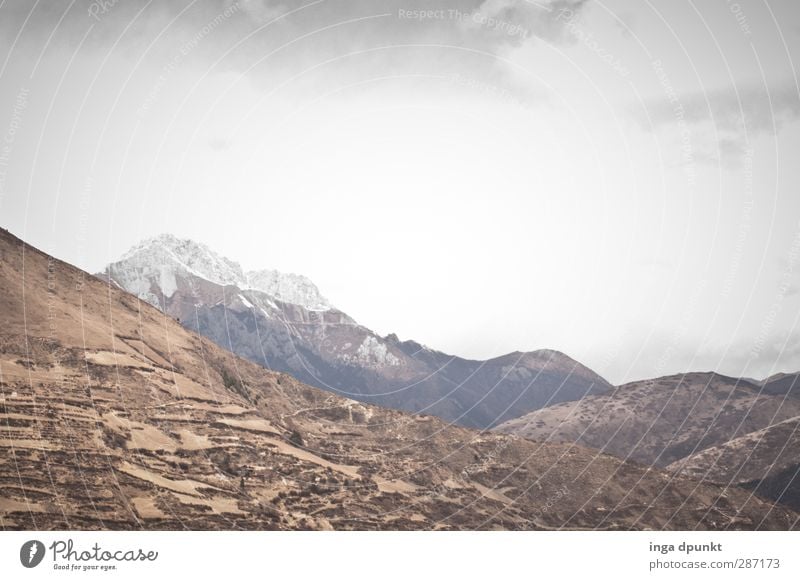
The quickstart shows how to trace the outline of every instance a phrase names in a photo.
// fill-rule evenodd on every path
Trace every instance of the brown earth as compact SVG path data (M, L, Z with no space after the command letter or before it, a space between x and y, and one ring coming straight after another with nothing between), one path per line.
M710 484L634 464L572 444L539 444L518 437L454 427L435 417L416 416L356 402L304 385L289 376L265 370L182 328L175 320L126 293L34 249L4 231L0 233L0 525L5 529L724 529L792 529L799 519L792 510L753 497L745 490Z
M680 460L668 466L670 470L697 478L727 485L736 484L753 490L760 495L788 505L794 509L800 509L800 416L798 416L736 438L717 446L709 448Z
M712 373L688 373L622 385L605 394L587 397L580 401L562 403L533 412L500 425L496 431L515 434L534 440L553 442L574 442L644 464L664 467L680 459L746 434L800 415L800 399L767 393L762 388L743 379L736 379Z

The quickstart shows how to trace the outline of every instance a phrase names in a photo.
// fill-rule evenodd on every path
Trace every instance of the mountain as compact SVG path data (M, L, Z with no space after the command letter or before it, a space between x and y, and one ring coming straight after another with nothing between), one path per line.
M798 525L798 514L734 488L728 489L636 465L574 445L533 443L520 438L452 426L435 417L408 414L351 400L305 385L289 375L271 371L228 352L130 294L31 247L4 231L0 231L0 524L5 529L611 529L792 529Z
M648 465L665 466L710 447L722 444L741 435L765 428L800 414L800 400L772 394L748 381L727 377L714 373L689 373L626 384L601 395L587 397L580 401L564 403L538 410L498 426L497 432L514 434L535 440L557 442L574 442Z
M796 510L800 510L800 415L730 440L722 444L693 454L669 465L668 470L725 485L738 485L751 489L760 495L785 504Z
M413 341L401 341L393 334L383 337L361 325L329 303L307 277L273 271L244 272L238 264L213 252L207 246L167 234L140 243L100 275L179 320L187 329L194 330L235 353L268 368L291 374L305 383L359 400L402 410L432 414L461 425L484 429L543 406L606 391L610 386L603 378L559 351L543 350L527 353L518 352L485 361L470 360L438 352Z
M796 398L800 398L800 373L778 373L758 382L759 386L762 386L764 391L771 394L782 395L787 395Z
M165 299L170 298L178 288L191 283L195 278L221 286L237 286L242 289L256 291L282 302L299 306L310 311L326 311L332 308L311 281L301 275L285 274L272 270L244 272L240 265L213 252L205 245L165 234L145 241L129 250L121 259L108 268L117 284L157 307L162 307Z

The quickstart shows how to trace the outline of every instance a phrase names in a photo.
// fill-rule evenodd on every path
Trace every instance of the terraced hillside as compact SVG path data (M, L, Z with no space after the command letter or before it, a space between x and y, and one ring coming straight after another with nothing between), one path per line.
M3 529L538 529L588 528L615 529L790 529L797 525L797 513L738 491L630 463L571 444L540 444L515 437L454 427L430 416L414 416L337 397L236 357L134 297L30 247L3 230L0 234L0 521Z

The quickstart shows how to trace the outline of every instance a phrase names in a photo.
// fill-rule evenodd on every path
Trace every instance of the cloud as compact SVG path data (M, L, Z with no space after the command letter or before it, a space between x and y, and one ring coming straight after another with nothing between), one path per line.
M231 6L237 6L253 21L258 24L265 24L291 11L287 6L282 3L265 0L228 0L227 4Z
M473 13L471 20L476 26L472 28L484 28L483 34L490 36L496 44L521 45L526 39L537 38L556 43L568 40L564 32L567 24L579 16L588 0L484 0Z
M270 48L308 35L313 46L310 51L300 41L291 48L298 56L305 50L317 57L388 44L434 43L488 51L493 51L539 38L552 42L571 41L563 34L567 21L581 13L588 0L441 0L434 4L427 0L307 0L288 3L284 0L231 0L151 2L147 0L79 0L73 4L67 0L52 0L33 6L26 0L9 0L0 9L0 44L9 43L22 31L21 39L43 41L59 26L59 33L55 38L75 44L79 41L88 27L92 27L91 38L110 44L119 40L124 43L136 34L165 32L165 42L183 33L190 34L221 13L229 12L233 15L223 30L215 34L215 43L226 46L253 33L249 43L252 48ZM126 37L119 38L124 29Z
M324 0L297 14L295 19L319 27L354 18L374 16L385 14L392 17L364 22L364 33L373 40L390 40L402 37L408 40L437 37L443 42L459 42L467 46L485 48L497 48L508 44L517 45L528 39L539 38L554 42L565 40L563 32L567 21L578 16L589 0L441 0L433 4L428 0ZM260 25L299 6L273 0L226 0L227 3L238 3L244 13L255 23ZM356 43L360 40L356 35L344 39Z
M633 113L642 126L657 129L667 125L683 122L696 127L716 131L718 138L714 151L709 151L705 158L709 160L723 160L740 159L747 150L749 141L764 134L775 135L786 125L800 118L800 97L794 84L785 84L767 90L763 87L753 86L704 93L674 94L667 98L646 102L646 111ZM704 155L697 155L702 160Z
M797 372L800 367L800 334L796 332L778 332L767 336L762 344L755 344L752 340L744 341L732 346L727 356L729 364L732 369L739 367L745 372L758 378L764 378L778 372Z
M711 121L724 132L758 134L764 132L774 133L780 130L784 124L797 118L800 113L800 101L795 87L786 85L769 91L756 87L750 87L736 91L719 91L705 95L699 94L687 96L682 100L687 120L691 122Z
M25 0L9 0L0 9L0 47L8 48L20 32L20 39L11 56L21 70L32 65L47 45L43 60L53 59L55 66L65 66L68 57L87 34L82 57L104 55L112 51L117 69L133 64L160 76L163 67L179 62L181 69L216 72L246 72L251 85L262 90L285 86L284 91L312 95L336 86L357 86L370 91L369 79L396 77L456 78L490 85L522 102L540 101L547 88L519 80L504 60L507 52L529 42L573 43L574 39L564 31L571 20L581 14L588 0L437 0L361 0L225 0L152 2L148 0L54 0L35 6Z

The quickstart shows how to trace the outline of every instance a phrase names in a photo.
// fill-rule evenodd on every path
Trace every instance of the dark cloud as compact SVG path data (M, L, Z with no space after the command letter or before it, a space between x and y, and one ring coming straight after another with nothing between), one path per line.
M308 34L316 58L385 44L437 43L490 51L540 38L552 42L563 41L566 20L579 14L588 0L443 0L433 3L429 0L326 0L299 2L280 0L215 0L211 1L171 0L167 2L147 0L50 0L34 4L27 0L11 0L0 7L0 44L9 43L20 33L23 41L37 40L42 43L57 27L56 41L77 42L90 26L93 40L110 43L121 39L123 44L166 32L166 39L182 40L224 13L230 17L214 36L214 44L229 46L232 40L241 40L251 35L247 46L264 50L294 41L293 51L301 54L309 48L297 39Z
M315 95L331 83L335 86L357 85L364 80L391 76L452 77L491 84L524 101L540 100L547 90L533 81L522 83L501 60L506 51L530 42L575 42L565 31L570 21L580 15L588 0L308 0L293 3L286 0L76 0L49 0L36 5L26 0L9 0L0 9L0 45L8 48L19 34L19 41L9 55L20 71L38 60L40 55L66 63L75 46L87 33L83 54L100 60L112 48L115 58L127 58L121 66L132 65L161 74L165 67L198 67L205 72L212 64L216 71L246 71L254 87L273 88L287 82L292 90Z

